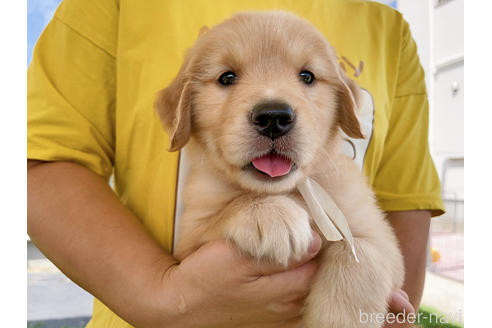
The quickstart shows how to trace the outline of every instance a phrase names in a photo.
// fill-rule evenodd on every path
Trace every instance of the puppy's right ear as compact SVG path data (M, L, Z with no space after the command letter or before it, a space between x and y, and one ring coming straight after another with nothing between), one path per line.
M180 70L177 76L168 87L160 91L156 100L154 106L170 139L169 151L176 151L180 149L186 144L190 137L191 131L191 83L186 76L186 62Z

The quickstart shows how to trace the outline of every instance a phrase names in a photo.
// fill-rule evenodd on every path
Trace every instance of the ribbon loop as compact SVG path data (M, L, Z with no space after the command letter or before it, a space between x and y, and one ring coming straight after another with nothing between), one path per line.
M313 220L327 241L338 241L344 239L351 249L352 252L357 263L360 263L356 253L352 234L347 221L344 215L330 196L320 185L310 178L306 177L297 186L297 188L306 202L307 205L311 213Z

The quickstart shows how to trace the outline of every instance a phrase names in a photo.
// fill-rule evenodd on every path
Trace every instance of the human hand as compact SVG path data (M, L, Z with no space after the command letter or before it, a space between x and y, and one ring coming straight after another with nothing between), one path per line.
M308 254L298 261L292 261L287 269L278 264L261 262L240 253L232 243L225 241L216 241L208 243L186 258L178 265L173 266L163 275L162 284L164 294L162 302L166 315L162 322L167 327L242 327L270 326L297 327L301 323L300 312L309 291L310 283L317 270L317 263L311 259L318 253L321 246L321 240L318 234L314 233Z
M416 323L415 316L409 318L408 314L415 314L415 310L413 306L410 302L407 293L401 289L397 291L392 293L390 297L389 304L389 314L393 313L396 317L391 317L387 316L387 321L383 328L407 328L414 327L414 323ZM402 320L403 314L405 314L405 318L406 319ZM394 318L394 320L390 319Z

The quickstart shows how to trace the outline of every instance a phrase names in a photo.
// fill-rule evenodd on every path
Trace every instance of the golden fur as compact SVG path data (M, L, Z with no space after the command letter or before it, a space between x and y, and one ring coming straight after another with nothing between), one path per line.
M286 265L290 257L299 258L306 253L312 237L312 224L305 204L294 186L304 176L311 177L327 190L345 215L352 231L360 263L356 263L345 242L325 242L319 255L320 267L305 305L304 322L308 328L329 327L379 327L376 323L362 325L359 321L359 311L367 313L385 313L390 292L401 287L403 279L403 264L395 236L375 202L372 193L356 165L341 152L340 129L353 138L363 138L356 115L357 87L339 68L334 52L321 33L305 20L284 12L251 12L238 14L209 30L202 29L196 43L189 52L176 78L158 96L156 107L171 141L170 150L175 151L185 146L192 166L184 191L185 210L180 223L180 233L174 255L182 259L208 241L226 238L232 241L244 252L260 259L272 260ZM280 100L291 105L296 114L296 124L289 133L275 140L275 148L294 162L298 168L284 177L272 179L259 178L247 167L252 159L268 152L272 144L268 138L260 136L250 123L251 111L255 104L268 100ZM237 84L225 87L217 82L218 77L225 71L234 71L239 77ZM299 82L298 72L308 69L314 73L317 80L312 86Z

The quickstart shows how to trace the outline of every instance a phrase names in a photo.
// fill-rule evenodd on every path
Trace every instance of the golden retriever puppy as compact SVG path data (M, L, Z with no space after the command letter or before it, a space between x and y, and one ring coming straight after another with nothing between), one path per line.
M305 204L295 185L306 176L318 182L331 196L345 215L352 233L360 263L356 262L349 247L343 241L325 242L319 255L320 267L305 305L303 316L305 326L311 328L332 327L380 327L376 322L360 323L360 313L387 313L387 299L392 291L401 287L403 279L403 264L395 236L376 205L371 191L357 166L341 150L341 130L351 137L363 139L356 113L357 87L340 69L333 50L321 33L305 20L284 12L248 12L238 14L207 31L202 32L193 48L189 51L177 76L158 96L156 107L170 139L170 151L176 151L184 147L192 165L184 191L185 210L180 222L180 231L174 255L181 260L208 241L225 238L231 240L244 252L258 258L287 265L290 258L300 258L307 250L315 227Z

